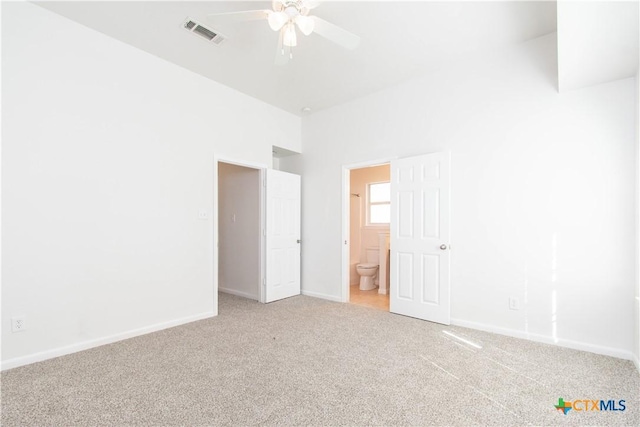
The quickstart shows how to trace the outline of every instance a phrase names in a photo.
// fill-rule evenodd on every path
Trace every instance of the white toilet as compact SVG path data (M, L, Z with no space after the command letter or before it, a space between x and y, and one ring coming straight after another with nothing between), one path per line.
M376 288L375 280L374 280L378 272L379 252L378 248L367 248L366 253L366 262L364 263L357 264L356 269L360 277L360 281L359 290L372 290Z

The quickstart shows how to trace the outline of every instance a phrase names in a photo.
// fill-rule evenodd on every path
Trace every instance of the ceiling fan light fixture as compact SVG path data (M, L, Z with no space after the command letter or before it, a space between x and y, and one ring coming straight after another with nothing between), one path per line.
M250 10L234 12L213 13L207 15L207 19L216 25L250 21L267 20L271 29L279 33L278 48L275 63L280 66L286 63L285 51L288 47L290 60L292 56L293 48L297 46L297 29L305 36L313 33L347 49L355 49L360 42L360 37L334 24L316 16L309 16L310 10L318 5L319 0L272 0L272 10Z
M282 30L284 31L283 38L283 45L286 46L291 47L295 47L297 44L297 40L296 33L294 25L290 23Z
M289 20L289 16L283 12L271 12L268 16L268 22L271 29L275 31L279 31Z
M315 26L315 21L312 17L300 15L296 17L295 22L302 33L306 36L310 35L312 33Z
M294 18L300 14L300 10L298 6L296 5L290 4L292 5L286 5L284 11L290 18Z

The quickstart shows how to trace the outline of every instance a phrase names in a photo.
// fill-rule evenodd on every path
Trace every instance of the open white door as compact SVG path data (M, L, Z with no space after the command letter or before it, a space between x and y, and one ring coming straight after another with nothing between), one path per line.
M300 176L275 170L267 169L266 174L266 259L265 302L270 302L300 294L300 211L301 197Z
M450 325L450 254L449 250L450 228L449 220L450 200L450 153L436 153L391 161L391 245L390 312Z

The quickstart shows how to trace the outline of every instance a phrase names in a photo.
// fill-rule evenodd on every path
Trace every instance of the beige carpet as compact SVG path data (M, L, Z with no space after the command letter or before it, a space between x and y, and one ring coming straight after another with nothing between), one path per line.
M586 425L639 425L640 378L632 362L460 328L443 326L354 305L334 303L307 297L296 297L266 305L227 295L220 295L220 316L2 373L2 426L182 425ZM553 407L561 396L565 401L625 399L627 411L560 412ZM443 329L482 346L479 350L443 333Z

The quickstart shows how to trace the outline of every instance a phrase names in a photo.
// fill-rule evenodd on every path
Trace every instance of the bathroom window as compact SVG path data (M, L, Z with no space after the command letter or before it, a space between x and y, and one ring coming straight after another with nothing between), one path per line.
M368 207L367 211L368 215L368 225L382 225L390 223L390 182L382 182L380 183L374 183L368 184L368 200Z

